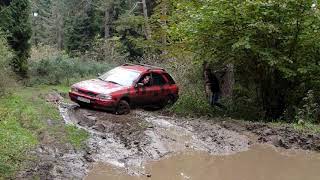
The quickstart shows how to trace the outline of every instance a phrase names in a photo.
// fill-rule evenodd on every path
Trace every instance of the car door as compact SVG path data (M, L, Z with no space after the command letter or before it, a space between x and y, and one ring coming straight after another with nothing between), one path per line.
M152 98L151 103L159 103L164 100L165 96L165 87L167 83L165 78L163 77L162 73L157 72L153 72L151 73L152 81L152 85L150 90L151 92Z
M146 73L138 80L134 88L134 103L138 105L145 105L150 103L153 101L149 98L152 96L152 80L151 73ZM148 84L144 84L143 81L148 75L150 78L150 82Z

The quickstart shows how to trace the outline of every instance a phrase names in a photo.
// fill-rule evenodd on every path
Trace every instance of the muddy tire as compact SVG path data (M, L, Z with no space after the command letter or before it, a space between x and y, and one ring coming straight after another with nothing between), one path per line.
M119 115L123 115L131 113L130 112L130 106L128 102L124 100L120 100L120 101L117 106L115 113L115 114Z

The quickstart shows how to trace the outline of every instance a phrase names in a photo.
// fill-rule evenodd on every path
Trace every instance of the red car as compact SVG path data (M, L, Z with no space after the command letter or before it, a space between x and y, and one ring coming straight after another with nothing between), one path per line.
M161 68L148 65L125 64L115 68L95 79L84 81L72 85L69 95L71 100L77 103L81 106L88 106L99 109L110 110L117 114L128 114L130 111L130 107L135 106L151 106L163 107L168 104L172 104L176 102L178 98L178 93L179 89L172 77L163 69Z

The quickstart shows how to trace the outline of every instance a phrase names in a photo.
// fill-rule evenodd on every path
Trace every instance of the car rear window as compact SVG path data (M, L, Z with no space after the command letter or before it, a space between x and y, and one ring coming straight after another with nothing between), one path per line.
M168 79L170 85L171 84L175 84L175 82L171 76L167 73L162 74Z
M152 73L153 83L153 85L161 85L159 86L166 84L166 82L162 75L157 73Z

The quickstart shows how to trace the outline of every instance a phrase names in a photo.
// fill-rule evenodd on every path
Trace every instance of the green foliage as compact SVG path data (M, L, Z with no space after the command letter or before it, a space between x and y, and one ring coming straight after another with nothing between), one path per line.
M320 106L319 105L316 101L316 99L313 91L311 90L307 93L306 97L303 98L302 108L298 108L295 118L299 125L300 124L305 124L306 122L313 123L319 123L318 115Z
M1 76L0 83L0 96L5 94L4 93L14 84L13 77L11 71L9 67L9 64L12 59L12 53L10 48L8 47L7 42L5 37L4 37L2 32L0 32L0 78Z
M11 51L8 46L7 42L2 32L0 32L0 67L3 71L6 68L10 61L12 57L12 55Z
M25 87L17 88L14 93L4 96L0 98L0 179L12 179L16 172L28 166L28 162L33 161L35 157L27 155L39 142L37 140L46 141L43 135L49 136L56 143L61 143L60 145L70 144L77 148L83 148L84 143L88 137L87 133L74 127L65 125L60 116L58 109L46 101L46 96L53 91L52 89L60 90L64 92L68 92L69 87L61 86L42 86L29 88ZM53 122L55 123L48 123L48 121Z
M131 15L125 14L119 18L116 22L116 30L122 44L122 51L128 53L128 58L132 60L135 60L142 57L144 53L145 42L144 33L143 29L144 21L143 17L141 15L135 16L137 15Z
M21 99L17 96L10 95L0 99L1 104L0 107L0 165L0 177L7 178L12 176L17 170L23 166L25 161L28 160L26 154L29 150L35 146L37 142L36 134L34 130L38 130L39 125L35 111L30 109L29 107L23 104Z
M91 49L92 45L92 43L99 29L96 23L95 14L95 10L91 7L89 7L85 12L75 18L69 19L70 23L67 30L66 47L68 53L73 54L82 54Z
M119 37L114 36L114 37L107 39L100 37L96 37L92 45L92 49L81 57L82 59L84 58L91 59L98 62L116 64L122 64L126 61L125 60L128 55L127 51L124 48L121 42Z
M11 47L14 51L15 55L10 64L13 67L14 71L25 77L27 74L28 67L27 66L27 59L29 58L30 46L29 40L31 37L31 26L29 18L30 12L31 14L30 4L29 0L12 0L9 6L0 6L1 13L0 20L0 27L4 32L8 32L8 37L7 35L8 42Z
M307 90L319 88L320 82L320 71L319 60L320 54L319 50L320 44L320 11L314 8L311 8L313 1L298 0L296 1L290 0L270 1L256 0L258 1L216 0L194 1L180 0L174 2L175 11L170 19L170 27L169 31L171 39L172 45L195 53L198 61L209 60L214 63L223 64L232 63L235 65L237 81L244 89L255 92L256 100L254 104L258 103L264 109L262 113L264 117L272 119L280 118L283 114L286 108L297 105Z
M85 143L84 142L88 139L89 135L85 130L79 129L77 127L73 126L67 126L66 128L68 140L75 148L80 149L85 147Z
M37 46L42 45L50 45L59 49L63 49L64 26L64 20L67 15L69 9L67 5L66 5L68 1L64 0L31 0L31 5L32 13L37 13L37 16L32 15L32 28L33 34L31 40L32 44Z
M213 108L209 105L208 100L204 92L204 84L201 71L201 66L197 64L187 63L190 62L191 57L185 53L186 57L179 57L184 60L179 61L161 62L157 63L157 65L165 68L172 76L178 84L180 89L179 96L180 94L179 100L168 110L177 114L191 116L205 116L203 115L212 116L221 115L225 112L220 111L217 109Z
M194 89L189 89L185 90L176 103L170 110L178 114L192 116L203 116L205 115L210 116L217 115L215 109L210 106L205 96L204 97L203 89L193 88Z
M102 73L107 71L111 69L115 65L100 62L92 61L86 61L80 60L76 58L71 58L65 55L59 55L57 56L49 57L45 59L41 59L40 61L36 61L30 62L30 85L42 84L55 85L60 84L64 84L69 85L74 82L84 78L92 77L96 77L98 73Z
M0 179L8 177L14 173L22 164L23 161L26 160L26 152L35 145L37 141L34 135L29 131L21 127L18 121L8 109L0 109L1 120L0 123Z

